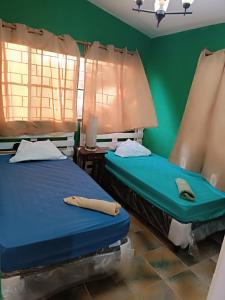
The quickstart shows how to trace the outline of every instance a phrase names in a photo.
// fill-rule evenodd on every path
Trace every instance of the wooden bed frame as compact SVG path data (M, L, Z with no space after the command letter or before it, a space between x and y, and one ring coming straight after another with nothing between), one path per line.
M116 145L117 142L126 141L124 140L130 139L134 140L140 143L142 143L143 135L143 128L139 129L135 129L131 131L127 132L113 133L105 134L101 134L97 135L96 140L96 145L100 147L106 147L114 149ZM86 135L82 134L80 136L80 146L84 146L85 144L85 136Z
M73 157L74 137L74 132L70 132L72 133L56 134L29 136L27 135L15 137L0 137L0 154L12 154L16 152L14 146L15 148L15 144L20 143L22 139L25 139L33 142L48 139L52 141L63 153L69 157Z
M38 135L32 136L26 135L15 137L0 137L0 153L8 153L9 151L13 151L13 148L16 143L20 143L21 140L24 139L34 142L39 140L43 140L50 139L58 148L62 148L64 153L72 156L73 152L73 148L75 144L74 137L74 131L69 133L63 133L43 135ZM135 129L132 131L122 133L118 133L104 134L97 135L97 146L104 147L115 148L116 143L127 139L131 139L136 141L142 144L143 134L143 129ZM85 135L81 133L80 138L80 144L81 146L85 145ZM80 145L75 145L78 146Z

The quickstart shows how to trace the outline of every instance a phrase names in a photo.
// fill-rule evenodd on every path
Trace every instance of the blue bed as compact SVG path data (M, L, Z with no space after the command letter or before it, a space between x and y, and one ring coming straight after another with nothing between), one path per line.
M129 227L129 217L125 210L121 209L120 214L114 217L97 212L67 205L63 201L64 197L72 195L78 195L112 201L112 198L103 190L82 170L70 160L50 161L42 161L28 162L13 164L8 163L10 156L6 155L0 155L0 241L1 271L7 273L23 269L51 265L93 253L99 249L107 247L116 241L121 239L127 235Z

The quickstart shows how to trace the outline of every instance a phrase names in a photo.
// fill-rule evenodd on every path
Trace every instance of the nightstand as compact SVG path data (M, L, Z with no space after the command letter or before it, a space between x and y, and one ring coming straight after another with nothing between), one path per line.
M74 155L73 159L75 163L76 163L83 169L89 173L97 182L101 183L102 178L100 177L103 173L104 163L104 155L108 152L109 148L103 147L96 147L96 151L89 151L84 148L83 146L78 148L74 148Z

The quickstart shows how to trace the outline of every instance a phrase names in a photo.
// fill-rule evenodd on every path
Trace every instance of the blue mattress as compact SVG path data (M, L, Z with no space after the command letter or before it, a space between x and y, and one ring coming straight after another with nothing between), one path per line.
M100 187L82 170L70 160L50 161L40 161L11 164L8 163L10 156L3 154L0 158L0 238L1 272L7 272L34 267L50 265L81 256L93 253L99 249L107 247L112 243L125 237L129 228L129 217L125 210L121 209L120 214L115 217L89 210L64 204L63 198L72 195L78 195L112 201L111 197Z
M133 157L123 158L116 156L113 152L109 152L106 156L106 168L125 184L132 189L144 199L183 223L208 221L225 215L225 193L218 190L211 185L199 174L185 170L171 163L166 159L154 154L147 157ZM183 178L190 184L196 196L196 201L188 201L180 198L175 181L176 178Z

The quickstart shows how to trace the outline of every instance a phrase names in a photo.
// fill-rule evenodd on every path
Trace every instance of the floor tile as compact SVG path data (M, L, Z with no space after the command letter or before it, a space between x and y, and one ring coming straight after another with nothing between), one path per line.
M56 296L54 296L50 298L47 299L50 300L93 300L93 299L88 292L85 286L83 285L70 289L66 290L66 291L61 293Z
M182 261L185 264L189 266L191 266L202 261L215 255L219 253L220 251L221 246L216 242L210 239L205 239L207 240L202 241L197 244L199 252L199 255L197 256L192 256L188 253L188 249L180 249L174 252L174 254L178 256Z
M90 294L93 298L93 300L113 300L117 299L130 300L138 300L132 293L124 282L116 283L115 282L111 277L100 280L97 280L86 284L88 290Z
M130 287L132 291L138 298L138 300L180 300L176 294L173 291L165 282L161 280L151 285L150 286L146 285L143 286L141 282L133 283L135 284L130 285Z
M150 285L161 279L154 269L153 269L145 259L144 257L134 257L134 258L131 263L113 275L115 282L119 282L123 281L129 284L136 282L140 282L143 284Z
M215 262L210 259L208 259L196 264L190 268L202 281L204 283L210 286L211 281L215 270L216 264Z
M146 252L160 247L162 244L151 232L146 229L145 230L134 232L130 231L128 236L130 237L132 245L135 251L135 255L138 256L142 255Z
M193 256L189 254L187 249L178 249L178 250L174 252L173 250L173 252L185 265L190 266L191 266L200 262L201 260L202 259L198 256Z
M187 269L187 266L183 264L181 260L173 253L167 248L165 247L161 247L159 248L145 253L145 257L149 263L153 266L153 268L157 270L157 271L163 278L167 278L170 277Z
M168 284L177 295L183 300L205 300L207 296L208 288L206 285L204 285L196 275L190 271L185 271L183 272L178 274L172 277L168 280Z

